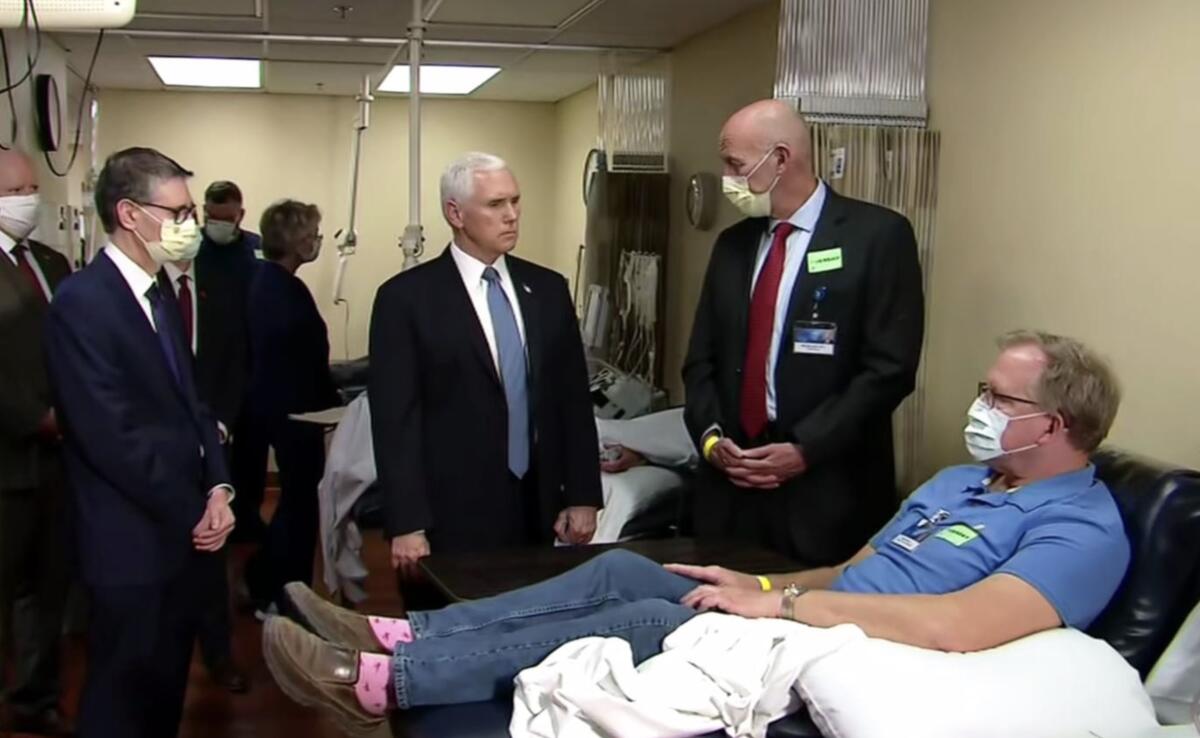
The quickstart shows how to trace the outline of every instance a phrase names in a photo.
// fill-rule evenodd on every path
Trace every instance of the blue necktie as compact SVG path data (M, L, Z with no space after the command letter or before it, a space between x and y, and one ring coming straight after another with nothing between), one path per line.
M497 347L499 367L508 407L508 462L510 471L518 478L523 478L529 467L529 424L527 371L526 356L513 308L502 286L500 274L492 267L487 267L483 276L488 285L487 300Z
M179 364L179 357L175 349L176 341L173 326L170 320L168 311L170 307L165 302L158 285L154 284L145 293L151 305L157 335L160 345L169 368L177 384L182 386L182 381Z

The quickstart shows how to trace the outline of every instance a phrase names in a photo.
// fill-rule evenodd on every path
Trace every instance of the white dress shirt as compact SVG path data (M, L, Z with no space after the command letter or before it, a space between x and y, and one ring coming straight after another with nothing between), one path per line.
M197 352L198 322L199 318L198 309L198 290L195 277L195 262L189 262L187 271L182 271L173 263L166 263L164 267L177 299L181 290L180 278L186 275L189 286L192 312L191 350L194 356Z
M41 287L44 298L48 301L52 298L52 291L39 263L26 243L27 248L24 253L24 259L31 267ZM0 248L15 266L20 267L18 256L15 251L18 242L3 232L0 232Z
M780 349L787 330L787 322L793 288L804 261L805 255L825 202L827 189L821 181L807 201L786 220L797 228L788 236L785 264L776 301L775 315L767 368L767 416L772 421L777 420L777 399L775 373ZM782 221L771 219L767 233L763 237L757 253L752 290L765 263L773 238L775 228Z
M143 269L114 245L110 244L104 247L103 252L116 266L132 292L152 328L157 332L157 328L153 317L152 306L146 294L150 287L156 283L155 277L146 273Z
M498 350L488 303L488 283L483 276L488 265L471 256L461 249L456 244L452 244L450 249L452 257L459 271L486 338L493 361L499 372ZM522 312L515 285L508 270L505 257L502 256L491 265L500 274L502 287L512 307L523 346L527 344Z

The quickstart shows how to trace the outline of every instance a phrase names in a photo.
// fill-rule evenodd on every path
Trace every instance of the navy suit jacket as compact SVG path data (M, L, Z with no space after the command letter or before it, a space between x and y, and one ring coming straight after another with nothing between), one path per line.
M285 421L288 414L321 410L340 405L341 401L329 369L329 346L327 328L310 291L303 281L276 263L265 261L258 265L251 283L248 314L252 369L244 412L257 422L268 426Z
M214 419L197 398L192 369L180 339L177 343L181 381L177 382L169 367L158 338L117 267L107 255L100 255L87 267L64 282L51 303L45 343L50 374L64 435L67 472L76 505L79 555L84 581L92 586L129 586L159 583L179 573L193 553L192 531L203 515L209 489L230 482ZM176 337L184 335L180 317L171 311Z

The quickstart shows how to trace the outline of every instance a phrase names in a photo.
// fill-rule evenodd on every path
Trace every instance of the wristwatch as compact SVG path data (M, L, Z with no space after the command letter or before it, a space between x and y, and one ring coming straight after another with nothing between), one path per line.
M782 596L779 617L782 619L796 620L794 610L794 605L795 599L809 591L808 587L791 583L786 586L782 591Z

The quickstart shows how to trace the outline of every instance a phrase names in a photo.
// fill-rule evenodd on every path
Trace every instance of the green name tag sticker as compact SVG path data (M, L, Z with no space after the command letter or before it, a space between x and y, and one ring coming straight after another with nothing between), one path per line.
M807 262L808 272L812 274L838 270L843 267L842 248L835 248L827 250L815 252L809 252L807 255Z
M946 541L955 546L962 546L978 538L979 534L969 526L964 524L956 524L938 532L935 537Z

